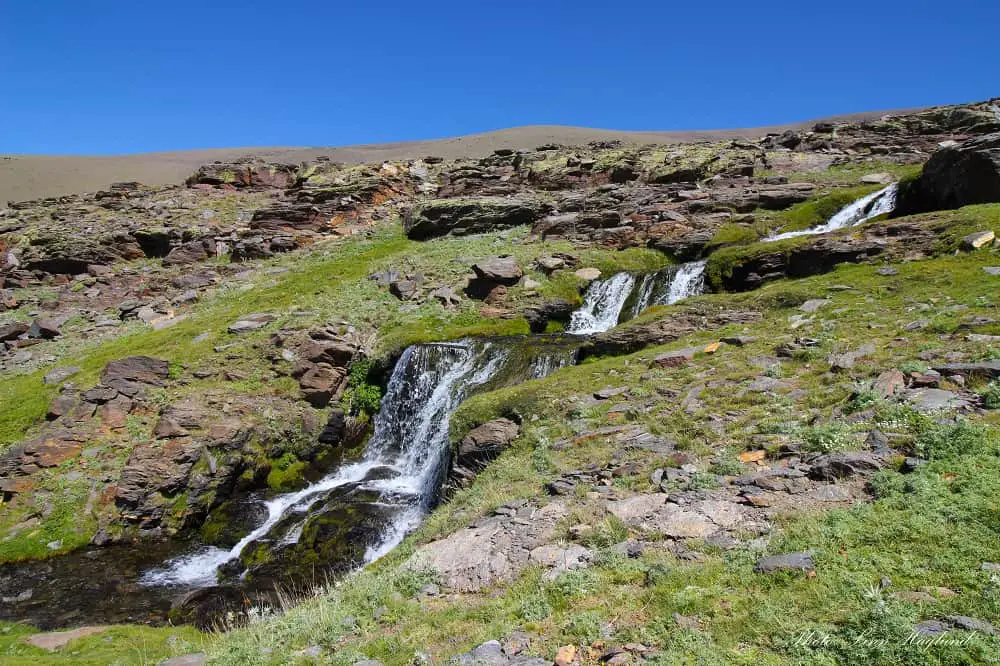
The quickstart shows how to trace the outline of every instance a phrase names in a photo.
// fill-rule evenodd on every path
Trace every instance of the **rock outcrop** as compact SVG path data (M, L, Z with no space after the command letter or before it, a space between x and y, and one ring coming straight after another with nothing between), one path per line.
M1000 132L974 138L955 146L943 148L935 153L925 165L920 177L901 184L894 216L902 216L938 210L956 209L967 205L1000 202Z

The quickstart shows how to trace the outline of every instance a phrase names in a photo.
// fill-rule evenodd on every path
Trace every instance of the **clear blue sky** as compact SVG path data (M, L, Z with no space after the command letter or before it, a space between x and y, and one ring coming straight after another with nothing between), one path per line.
M622 129L679 129L757 126L847 112L979 100L1000 94L999 3L992 0L841 0L837 2L774 0L629 1L399 0L344 2L313 0L162 0L0 0L0 152L65 153L115 153L212 147L335 145L442 137L527 124L560 124Z

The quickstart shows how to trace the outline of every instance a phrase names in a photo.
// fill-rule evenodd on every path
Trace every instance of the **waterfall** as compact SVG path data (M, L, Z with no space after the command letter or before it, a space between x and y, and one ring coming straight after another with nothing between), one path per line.
M658 272L643 274L637 283L636 277L628 273L618 273L607 280L592 282L585 294L583 306L573 313L568 332L580 335L602 332L638 316L650 306L674 304L684 299L704 292L706 261L702 260L669 267Z
M592 282L585 293L583 306L573 313L568 332L583 335L605 331L617 325L622 310L635 285L635 278L629 273L621 272L606 280L599 280Z
M705 272L707 261L703 260L683 264L679 267L670 285L665 301L653 304L673 304L692 296L698 295L704 292L705 284Z
M859 225L883 214L890 213L894 210L898 191L898 184L894 183L881 190L863 197L841 209L825 223L809 229L784 233L768 237L763 241L768 242L808 235L826 233L840 229Z
M219 568L240 557L246 546L265 538L279 544L295 544L305 521L300 521L283 534L272 534L283 520L294 514L308 515L339 489L354 487L376 494L379 502L393 511L391 521L376 541L367 545L364 562L375 561L394 547L421 522L432 507L447 467L450 417L464 399L476 391L544 376L573 361L575 350L565 347L533 349L521 355L514 346L475 340L417 345L407 348L395 366L375 421L374 430L361 461L345 465L301 491L280 495L264 503L268 516L259 526L228 550L210 546L169 561L162 567L146 572L140 582L149 586L167 585L200 586L215 585Z

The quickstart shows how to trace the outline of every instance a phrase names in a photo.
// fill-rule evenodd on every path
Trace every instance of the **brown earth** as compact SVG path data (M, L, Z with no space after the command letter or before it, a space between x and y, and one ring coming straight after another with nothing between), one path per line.
M226 148L105 156L68 155L0 155L0 203L99 190L116 181L136 181L153 186L180 183L201 165L217 160L229 161L248 155L255 155L272 162L298 163L326 155L333 161L351 164L414 159L431 155L449 159L482 157L499 148L531 149L544 144L582 145L592 141L618 140L634 144L712 141L740 138L753 138L772 133L809 128L818 122L862 122L895 112L875 111L782 125L741 129L682 131L623 131L548 125L526 126L445 139L335 147L268 147Z

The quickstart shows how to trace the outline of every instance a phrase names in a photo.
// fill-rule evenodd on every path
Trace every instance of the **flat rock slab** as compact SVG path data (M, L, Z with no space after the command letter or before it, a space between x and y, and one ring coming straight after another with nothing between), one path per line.
M931 412L960 409L969 407L969 402L960 395L946 390L930 388L922 388L924 389L909 390L904 393L906 400L912 404L914 408L921 412Z
M170 658L165 661L161 662L160 666L202 666L207 663L207 655L203 653L191 653L193 654L182 655Z
M552 502L533 512L530 519L523 520L502 516L493 516L418 549L404 565L411 570L434 572L444 589L463 592L477 592L488 586L512 580L529 564L531 551L548 544L555 536L555 525L569 512L562 502Z
M60 650L66 646L71 641L88 636L105 632L111 627L105 626L84 626L76 629L65 631L35 634L25 638L25 642L35 647L53 652Z
M791 571L795 570L806 571L814 571L814 564L812 558L812 553L806 552L776 555L762 558L757 563L754 570L760 573L769 573L777 571Z
M722 500L701 500L688 505L682 506L667 502L667 495L661 493L637 495L623 500L608 502L607 510L628 525L646 532L656 533L673 538L704 538L722 530L731 530L740 526L746 519L746 510L742 505Z

